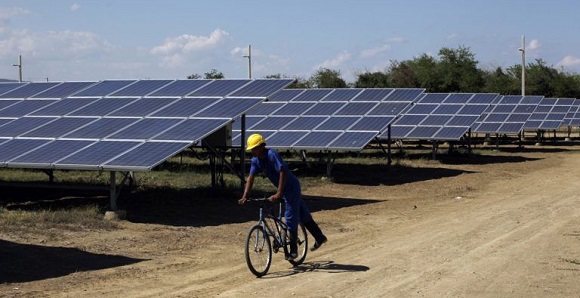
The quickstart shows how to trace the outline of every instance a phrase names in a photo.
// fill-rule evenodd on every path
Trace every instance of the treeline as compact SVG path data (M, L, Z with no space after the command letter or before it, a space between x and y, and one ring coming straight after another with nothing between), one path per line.
M357 73L355 82L346 82L339 71L325 68L321 68L308 78L294 77L297 82L291 87L298 88L424 88L430 93L453 93L457 92L474 93L498 93L504 95L516 95L521 94L521 85L522 65L518 64L503 69L499 67L492 70L479 69L474 54L466 47L460 47L456 49L442 48L436 57L423 54L411 60L399 61L392 61L389 67L384 71ZM551 66L541 59L526 64L525 81L525 95L541 95L546 97L571 98L580 98L580 75L573 73L567 73ZM205 74L205 78L224 78L223 73L214 69ZM280 78L289 76L278 74L265 76L268 78ZM201 78L201 75L194 74L187 78Z

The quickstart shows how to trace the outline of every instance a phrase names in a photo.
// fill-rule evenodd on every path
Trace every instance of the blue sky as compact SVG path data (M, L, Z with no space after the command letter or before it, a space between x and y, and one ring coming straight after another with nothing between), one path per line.
M117 79L182 79L194 73L202 75L212 69L223 72L227 78L246 78L248 74L247 46L252 44L252 74L254 78L275 74L308 78L313 72L322 67L338 70L347 81L353 82L358 72L386 70L392 60L409 60L424 53L435 56L442 47L469 47L483 69L502 68L521 63L521 35L526 37L526 60L543 59L550 65L568 72L580 73L580 1L564 0L321 0L268 1L248 0L180 0L164 1L142 0L51 0L1 0L0 5L0 78L18 79L18 54L23 56L23 79L29 81L75 81Z

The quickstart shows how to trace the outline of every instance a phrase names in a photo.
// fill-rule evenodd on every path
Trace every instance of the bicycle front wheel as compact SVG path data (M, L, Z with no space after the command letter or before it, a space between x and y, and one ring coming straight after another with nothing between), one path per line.
M272 249L269 237L263 227L259 225L257 225L250 228L246 241L245 250L245 257L248 267L252 273L258 277L264 276L268 271L270 267L272 259Z
M308 243L307 232L305 228L302 224L299 224L298 229L297 241L298 249L298 256L297 258L292 260L288 260L292 265L296 266L301 265L304 261L305 260L308 249ZM289 245L287 245L288 249L287 249L289 252ZM287 240L288 244L289 243L289 237Z

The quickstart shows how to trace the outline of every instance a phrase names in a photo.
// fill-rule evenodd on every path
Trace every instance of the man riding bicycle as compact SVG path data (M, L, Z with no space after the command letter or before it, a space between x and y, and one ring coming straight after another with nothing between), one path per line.
M297 257L297 233L298 225L301 221L304 226L316 240L311 249L313 251L317 249L328 240L322 232L318 225L314 220L305 202L302 198L300 185L299 181L294 174L290 171L288 166L282 159L276 150L267 148L265 139L259 134L253 134L248 137L247 142L246 151L251 152L253 156L251 162L250 172L246 181L244 193L238 201L239 204L244 204L247 200L250 191L253 185L255 175L263 172L277 188L277 192L268 198L269 201L275 202L285 197L285 217L287 226L290 233L290 257L293 259Z

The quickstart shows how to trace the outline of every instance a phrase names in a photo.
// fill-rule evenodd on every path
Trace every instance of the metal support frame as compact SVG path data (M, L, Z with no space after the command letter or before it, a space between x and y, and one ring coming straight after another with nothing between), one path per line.
M120 172L123 174L123 178L121 182L117 188L116 181L116 172L111 170L110 175L109 183L110 197L110 207L111 211L118 211L117 200L123 187L128 180L129 182L129 186L133 186L135 181L133 171L125 172Z
M42 170L49 178L49 183L54 183L54 170L50 169L45 169L47 170Z
M326 165L327 163L326 175L329 179L331 176L331 174L334 163L337 157L332 154L332 151L328 150L327 152Z
M433 141L431 142L432 144L432 159L436 159L437 151L439 146L439 142L437 141Z
M227 161L223 152L219 152L216 148L206 143L205 146L212 154L210 157L210 165L212 172L212 187L216 186L218 180L220 180L222 187L224 186L223 175L223 171L226 167L233 173L237 175L243 184L245 184L245 179L244 175L238 172L231 163ZM220 173L216 173L219 168ZM244 151L246 151L242 150L242 155ZM217 165L219 160L219 166Z

